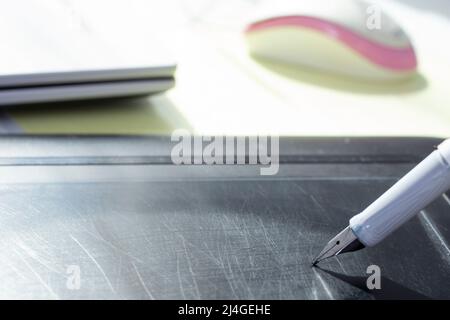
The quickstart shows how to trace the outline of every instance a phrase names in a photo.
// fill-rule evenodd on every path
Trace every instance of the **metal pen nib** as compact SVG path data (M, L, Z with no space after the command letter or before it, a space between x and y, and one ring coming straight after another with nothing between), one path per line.
M338 255L342 253L356 251L364 248L364 246L358 239L354 234L350 227L347 227L331 240L328 243L325 247L320 253L313 261L312 266L315 266L319 262L325 259Z

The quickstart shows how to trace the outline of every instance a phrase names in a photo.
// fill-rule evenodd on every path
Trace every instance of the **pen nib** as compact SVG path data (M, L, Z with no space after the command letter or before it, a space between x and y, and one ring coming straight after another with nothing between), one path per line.
M360 250L365 247L358 239L354 234L350 227L347 227L331 240L327 244L324 248L314 260L312 263L312 267L316 266L319 262L325 259L338 255L342 253Z

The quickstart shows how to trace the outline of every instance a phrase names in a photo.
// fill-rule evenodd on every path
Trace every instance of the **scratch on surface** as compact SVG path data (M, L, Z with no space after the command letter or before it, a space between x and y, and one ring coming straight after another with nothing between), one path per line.
M36 239L40 240L40 241L45 243L47 245L52 245L49 241L36 232L37 231L32 230L30 234Z
M40 257L38 253L21 241L22 240L17 239L16 242L18 247L22 249L28 256L36 261L50 271L51 271L58 274L62 274L63 273L55 269L50 266Z
M215 257L214 256L210 249L207 246L206 241L205 243L207 248L209 252L206 251L201 248L185 238L184 235L178 232L174 232L174 233L182 242L183 243L186 254L187 254L186 243L194 249L205 255L215 262L218 266L223 267L223 263L218 259Z
M148 289L146 285L137 268L137 267L133 261L132 264L134 268L140 282L145 291L150 299L155 300L155 298L152 294L150 290Z
M15 275L16 274L22 278L23 279L27 279L27 277L16 268L9 260L10 259L6 259L6 260L1 261L4 262L14 271Z
M332 294L330 289L321 276L313 267L313 271L315 275L324 289L325 291L325 292L329 298L329 299L333 300L335 299Z
M447 260L450 260L450 248L442 236L429 218L426 212L422 210L420 213L421 222L424 226L425 230L434 244L437 246L438 251L440 251Z
M343 272L346 274L347 272L340 260L338 256L335 256L335 258L340 266Z
M314 300L318 300L318 297L317 290L314 286L312 289L312 293Z
M246 247L246 248L250 248L249 233L246 221L244 220L242 221L243 227L240 231L241 234L245 241Z
M114 285L115 283L115 287L119 287L119 283L122 273L122 266L123 264L122 257L119 257L118 270L118 275L115 280Z
M265 238L265 242L269 245L266 245L267 248L269 248L271 252L277 252L277 248L278 249L276 244L270 236L266 228L263 220L259 217L259 222L261 226Z
M54 299L59 299L58 295L52 290L52 289L42 278L28 262L27 260L23 258L21 254L14 249L13 251L17 254L20 259L27 267L50 294Z
M311 194L309 196L310 198L322 212L328 212L325 209L315 197Z
M296 189L300 191L300 193L301 193L306 196L307 196L311 195L307 192L305 190L300 184L296 183L294 184L293 184L296 188Z
M197 298L200 299L201 299L201 297L197 281L195 274L193 271L192 267L191 258L188 252L185 241L184 236L182 236L182 242L188 265L188 268L192 278L195 290L197 294Z
M445 193L442 195L445 201L450 205L450 199Z
M239 299L239 298L234 288L234 283L233 278L226 274L224 270L224 275L231 290L232 296L233 294L234 299Z
M245 274L242 269L239 261L237 256L235 254L234 256L233 256L236 264L239 270L239 272L240 278L239 276L240 281L245 287L245 288L249 295L247 299L255 299L254 295L250 287L246 278L245 279Z
M234 299L239 299L239 297L235 289L236 286L237 288L237 284L234 276L232 270L229 258L227 256L227 262L229 267L230 273L231 274L226 275L226 278L227 280L230 284L231 289L234 297L236 298Z
M177 270L177 274L179 282L179 288L184 300L186 300L186 298L184 290L184 285L183 287L182 281L180 269L179 260L178 254L176 254L176 260Z
M136 261L140 263L142 263L142 261L138 258L137 258L120 248L114 245L109 241L106 240L103 236L99 235L97 235L87 230L85 232L87 233L96 239L101 241L111 248L123 254Z
M442 196L443 199L444 197L445 203L446 201L449 206L450 204L450 198L444 193Z
M85 253L92 261L94 263L101 273L106 281L112 292L116 293L108 277L105 272L101 266L97 261L89 252L76 238L71 235L70 236L74 242L78 244L80 247Z
M206 248L206 250L202 250L204 253L212 259L216 261L217 265L223 269L224 267L223 257L221 254L220 250L217 250L219 257L217 258L215 257L213 252L209 247L207 241L204 241L204 245Z
M214 256L214 255L210 249L207 244L207 242L204 242L207 249L208 250L205 250L195 244L187 239L186 238L183 234L183 233L175 230L171 228L170 227L167 223L163 223L163 225L168 231L172 233L179 238L183 245L184 249L186 255L188 255L186 244L190 246L192 248L203 254L209 258L220 267L223 269L224 267L223 261L222 261ZM146 237L144 233L144 239L145 239L147 243L151 244L147 237ZM192 271L192 268L190 268L190 271ZM187 261L190 262L190 260Z

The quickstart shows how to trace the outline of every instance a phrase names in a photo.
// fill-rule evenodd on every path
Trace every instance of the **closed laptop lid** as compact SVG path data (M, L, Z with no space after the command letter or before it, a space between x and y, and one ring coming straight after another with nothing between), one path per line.
M109 6L105 5L101 8L106 14L99 14L98 7L95 15L88 12L80 12L68 1L16 1L0 2L0 88L102 81L159 78L172 77L175 69L175 64L168 54L154 38L148 36L150 30L140 30L130 23L129 17L121 19L121 13L107 14Z

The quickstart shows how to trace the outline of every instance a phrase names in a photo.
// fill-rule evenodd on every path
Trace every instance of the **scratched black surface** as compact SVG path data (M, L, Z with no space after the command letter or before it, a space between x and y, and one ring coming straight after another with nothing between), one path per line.
M281 178L263 178L257 175L218 174L222 178L209 178L197 173L180 178L143 178L139 181L47 183L3 183L0 187L0 250L0 298L55 298L222 299L383 299L450 298L450 253L448 245L450 238L450 205L443 196L377 247L341 256L323 263L320 269L310 267L311 261L329 238L346 226L350 217L360 211L396 181L411 165L403 164L396 169L380 163L377 170L371 170L367 164L316 165L305 171L302 163L281 166ZM373 264L380 266L382 274L382 290L370 292L365 287L366 267ZM72 265L80 266L82 284L77 291L67 287L67 268ZM210 177L215 168L206 168ZM170 166L161 168L157 171L171 170Z

